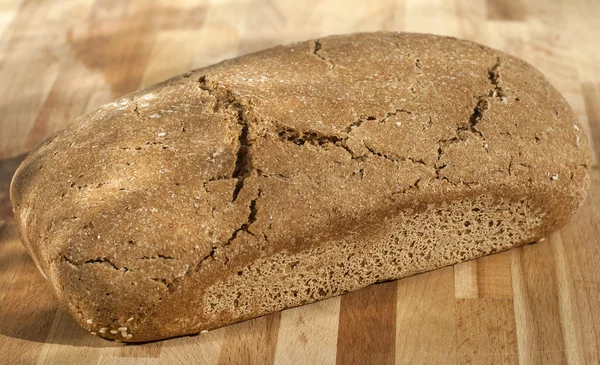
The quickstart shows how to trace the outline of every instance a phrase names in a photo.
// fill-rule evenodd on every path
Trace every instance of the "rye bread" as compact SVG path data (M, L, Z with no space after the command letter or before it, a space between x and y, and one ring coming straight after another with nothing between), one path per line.
M74 121L69 127L46 140L27 157L12 179L11 196L24 245L68 312L86 329L107 338L125 341L146 341L198 332L345 293L377 282L400 278L533 242L567 222L581 204L589 184L590 147L570 106L539 72L522 60L471 42L431 35L381 32L335 36L273 48L187 73L124 97Z

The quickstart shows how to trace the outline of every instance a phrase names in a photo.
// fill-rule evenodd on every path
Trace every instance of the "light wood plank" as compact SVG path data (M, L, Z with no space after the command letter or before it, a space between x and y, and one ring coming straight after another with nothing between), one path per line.
M282 311L275 358L276 365L307 363L314 364L335 364L337 348L338 322L340 307L340 297L335 297L324 301Z
M191 46L196 44L197 40L197 36L196 32L190 31L168 31L157 35L147 68L143 76L140 87L146 87L151 85L168 79L179 74L189 71L192 67L193 56L196 48Z
M600 161L600 149L599 151L600 143L600 83L596 84L592 83L582 83L583 95L585 103L585 107L587 115L587 125L584 125L587 137L593 150L593 166L598 166L598 162Z
M477 276L478 298L484 298L507 299L512 299L513 295L510 268L510 252L501 253L481 258L477 260Z
M518 364L517 343L513 305L513 301L509 299L496 299L484 298L482 299L459 299L456 304L457 342L458 364Z
M186 364L192 359L198 363L209 365L214 365L218 364L226 328L222 328L195 336L188 336L170 340L165 342L161 350L160 357L160 362L167 364Z
M457 0L457 16L459 37L483 44L488 44L487 23L486 15L487 9L486 0Z
M12 256L3 257L3 264L0 270L10 270L14 272L8 285L4 284L2 300L0 304L0 363L35 363L42 349L43 344L50 329L54 314L57 308L57 304L50 287L41 275L21 245L21 250L3 250L3 254L12 251L16 253ZM0 237L15 237L15 225L11 222L1 230L10 229L13 233L1 233ZM16 244L14 238L12 245Z
M462 298L464 299L469 298L479 298L478 280L477 271L478 273L477 260L473 260L454 265L454 274L455 296L457 299Z
M23 0L5 0L0 3L0 38L2 37L5 30L10 24L16 15Z
M559 233L554 233L549 238L549 243L555 260L557 292L558 297L559 311L561 330L563 334L564 346L567 358L567 363L572 364L580 364L584 363L584 357L579 328L582 327L578 320L576 304L575 289L566 257L565 251L562 238Z
M3 120L0 135L0 158L4 158L22 153L28 150L22 145L33 122L43 104L50 89L58 73L58 68L62 61L60 57L64 44L56 41L60 39L60 33L65 31L66 23L58 24L50 22L47 16L53 5L49 3L25 2L10 24L5 30L0 45L0 91L3 101L0 105L0 114L12 116ZM64 5L73 6L72 2ZM12 91L21 90L17 93Z
M598 264L597 258L600 257L600 224L600 213L597 208L600 204L600 173L596 168L592 173L592 188L582 208L570 223L554 235L555 239L551 242L555 259L561 289L559 293L559 300L561 304L561 319L564 318L563 325L568 330L569 338L565 337L565 346L577 355L576 359L584 358L581 362L587 364L600 363L600 318L597 314L600 297L600 272L597 268Z
M548 242L542 242L537 244L513 250L511 258L512 282L515 302L514 307L517 331L519 362L529 364L565 364L567 358L564 347L563 334L560 322L555 268L553 259Z
M225 3L210 7L207 11L204 26L197 30L196 47L192 48L193 52L192 61L192 68L198 68L210 65L239 55L241 44L241 36L239 28L242 26L242 17L241 10L231 3Z
M91 335L77 324L70 316L61 309L57 309L55 313L51 327L46 338L41 352L37 362L38 365L76 363L84 359L90 363L95 363L100 360L101 355L107 355L116 354L117 350L125 345L107 341L95 336Z
M219 365L240 364L263 364L268 365L274 363L274 359L281 313L277 313L267 316L261 317L226 327L224 338L219 360Z
M485 44L493 48L501 50L510 54L521 58L528 62L533 63L537 52L533 50L533 46L531 42L530 29L526 23L519 23L500 21L486 21L486 31L489 36L486 40Z
M447 267L432 272L403 279L398 282L396 330L396 357L395 361L397 365L418 363L423 364L456 364L456 334L455 311L455 275L452 267Z
M66 58L51 88L41 109L29 131L23 147L30 150L50 135L63 128L77 117L83 114L92 94L104 89L105 93L111 95L101 73L92 73L70 53Z
M138 358L108 357L101 357L97 363L99 365L151 365L160 364L159 359L142 358Z
M148 343L140 344L126 344L128 345L118 347L118 351L116 353L117 356L125 357L138 358L157 358L160 356L164 342L160 341L156 341Z
M458 22L456 18L457 11L456 2L454 1L425 0L421 1L407 1L405 5L405 17L404 22L406 31L426 33L431 33L440 35L459 36L459 31Z

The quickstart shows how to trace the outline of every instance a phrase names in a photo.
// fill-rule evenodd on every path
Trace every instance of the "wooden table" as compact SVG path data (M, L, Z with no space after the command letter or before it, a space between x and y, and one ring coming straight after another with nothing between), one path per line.
M333 364L493 364L600 364L600 174L597 164L600 148L600 1L518 0L279 1L63 0L0 0L0 193L0 364L12 363L187 364ZM206 334L140 345L124 345L102 340L79 328L58 306L48 286L19 242L7 193L11 175L27 151L75 117L117 97L184 71L273 45L330 34L373 30L399 30L438 33L470 39L518 55L542 70L570 102L596 148L592 173L593 185L583 208L570 224L537 244L397 281L376 285L350 294L223 328Z

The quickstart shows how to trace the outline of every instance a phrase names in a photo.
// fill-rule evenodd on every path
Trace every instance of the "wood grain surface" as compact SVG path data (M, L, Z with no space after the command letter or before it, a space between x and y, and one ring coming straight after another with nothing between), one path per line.
M0 364L446 364L600 364L600 173L597 162L600 157L600 1L590 0L455 0L315 1L225 0L221 1L123 0L0 0L0 277ZM544 72L573 107L595 149L591 190L582 209L569 224L539 243L394 282L379 284L356 292L198 335L139 345L125 345L101 340L78 327L58 306L49 288L20 244L8 198L9 179L27 151L74 118L124 94L194 68L271 46L330 34L375 30L390 30L439 33L473 40L522 57Z

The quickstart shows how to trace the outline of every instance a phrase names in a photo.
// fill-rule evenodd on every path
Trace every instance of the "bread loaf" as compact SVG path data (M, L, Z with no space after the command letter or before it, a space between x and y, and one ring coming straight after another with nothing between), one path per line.
M400 278L533 242L567 222L581 204L589 184L590 147L570 107L539 71L517 58L471 42L431 35L394 33L367 33L329 37L277 47L196 70L127 96L83 116L33 150L14 175L10 193L24 245L66 309L85 329L107 338L125 341L146 341L199 332L341 294L375 283Z

